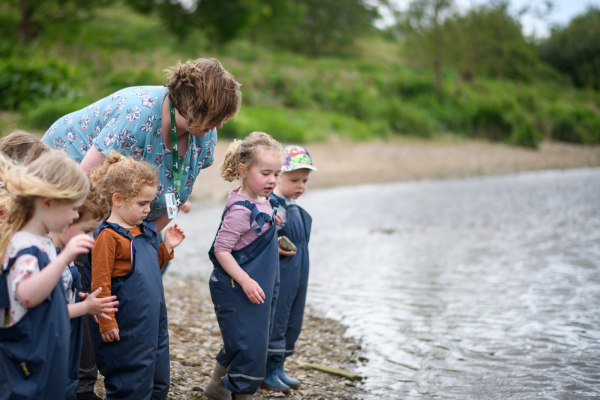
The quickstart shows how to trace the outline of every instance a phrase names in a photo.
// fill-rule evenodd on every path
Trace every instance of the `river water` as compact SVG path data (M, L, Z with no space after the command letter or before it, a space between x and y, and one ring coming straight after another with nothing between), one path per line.
M366 362L357 368L365 378L366 399L599 399L600 391L600 169L534 172L478 178L422 181L310 190L299 201L312 214L314 223L311 241L311 271L308 305L348 326L347 334L361 339ZM206 255L220 219L223 204L200 204L180 221L189 239L182 244L168 274L208 278L211 268Z

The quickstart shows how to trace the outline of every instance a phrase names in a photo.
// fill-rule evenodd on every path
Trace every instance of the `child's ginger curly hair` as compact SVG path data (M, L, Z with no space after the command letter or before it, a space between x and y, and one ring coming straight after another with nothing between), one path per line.
M142 160L126 157L116 152L112 152L106 159L104 163L93 171L89 179L97 186L99 191L112 205L112 194L119 193L125 201L129 200L138 195L143 187L148 186L156 186L158 182L159 176L158 170L153 166L147 162Z

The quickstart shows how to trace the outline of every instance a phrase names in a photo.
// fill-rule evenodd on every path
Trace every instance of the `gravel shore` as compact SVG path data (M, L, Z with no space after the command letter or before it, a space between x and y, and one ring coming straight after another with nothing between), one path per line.
M222 341L209 292L207 282L192 280L183 281L166 278L164 283L169 322L171 373L171 386L168 399L207 399L203 394L204 388L210 378L215 362L215 357L220 348ZM342 400L358 398L362 390L359 379L350 379L302 366L298 363L319 364L351 372L358 364L368 361L360 356L361 345L357 340L344 335L346 328L336 321L319 317L317 313L308 309L305 316L302 333L297 343L296 352L286 363L286 369L290 375L301 380L302 384L299 390L294 390L288 395L259 390L254 399L286 398L292 400L306 399L323 400ZM96 385L96 393L104 399L103 381L101 376Z

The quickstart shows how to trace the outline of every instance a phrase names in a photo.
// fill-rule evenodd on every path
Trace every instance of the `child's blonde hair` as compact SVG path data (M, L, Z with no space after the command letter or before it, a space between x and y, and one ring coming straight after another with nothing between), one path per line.
M0 139L0 151L7 155L11 159L19 163L26 164L38 158L41 154L50 149L41 139L27 132L19 130L17 130Z
M34 199L39 198L47 198L67 202L74 202L86 197L89 191L89 180L78 164L63 152L49 149L40 155L38 159L33 161L26 166L17 164L3 154L0 154L0 179L2 186L0 193L0 207L5 213L0 220L0 260L3 259L7 246L14 234L20 229L33 217L34 209Z
M93 170L90 177L91 181L98 185L98 189L111 205L113 193L119 193L125 201L133 198L139 194L143 187L148 186L157 186L159 175L157 168L145 161L124 156L117 152L112 152L101 166Z
M262 132L253 132L242 140L234 140L230 145L225 155L224 161L221 167L221 175L225 180L232 182L240 177L237 167L239 164L243 164L248 168L256 162L258 150L261 149L269 150L280 153L283 157L281 144L266 133Z
M169 97L174 107L187 121L190 129L204 129L208 126L212 127L230 119L238 112L241 102L241 96L240 85L228 71L215 59L200 58L196 60L190 60L182 64L175 65L164 71L169 74L167 85Z

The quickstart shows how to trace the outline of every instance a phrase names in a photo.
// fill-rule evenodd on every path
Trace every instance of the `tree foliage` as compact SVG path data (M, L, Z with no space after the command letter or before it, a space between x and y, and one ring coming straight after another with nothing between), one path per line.
M94 8L110 4L115 0L95 0L92 2L85 0L7 0L4 6L18 12L17 35L18 39L21 44L25 44L30 42L34 39L42 32L54 24L74 23L88 18L93 12Z
M579 87L586 87L600 90L600 39L600 8L590 7L585 13L574 18L566 27L553 29L550 37L540 45L540 54L542 59L560 71L570 76L574 84Z
M436 85L440 87L442 83L442 70L444 66L445 56L445 47L449 45L448 38L443 30L444 22L455 14L454 9L455 5L453 0L412 0L407 11L399 14L399 29L406 42L407 51L417 59L432 67L434 72Z
M537 58L535 45L528 42L523 34L521 24L508 12L508 3L502 2L493 5L484 5L470 9L465 15L456 15L452 18L447 20L444 26L444 31L451 45L446 48L447 56L450 65L456 69L464 80L473 80L478 76L513 79L527 81L533 78L536 72Z
M411 55L411 59L431 67L434 72L436 85L440 87L443 68L452 68L458 71L464 80L473 80L478 76L527 80L531 79L536 72L537 58L535 45L529 43L523 35L521 25L515 17L511 16L508 10L509 5L508 1L499 1L469 9L466 13L460 14L453 0L413 0L406 12L402 13L398 27L401 39L405 41L407 52Z

